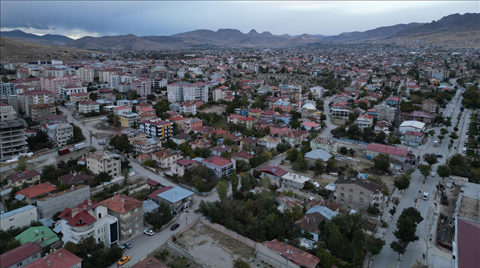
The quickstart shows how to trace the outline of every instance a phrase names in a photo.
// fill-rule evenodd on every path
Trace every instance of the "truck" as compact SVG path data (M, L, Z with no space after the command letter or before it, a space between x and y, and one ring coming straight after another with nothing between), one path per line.
M61 149L58 151L58 155L63 155L68 153L71 151L67 148L63 148L65 149Z
M439 143L438 140L434 140L433 142L433 146L436 147L438 147Z
M74 145L74 150L79 150L85 148L86 146L85 142L80 143Z

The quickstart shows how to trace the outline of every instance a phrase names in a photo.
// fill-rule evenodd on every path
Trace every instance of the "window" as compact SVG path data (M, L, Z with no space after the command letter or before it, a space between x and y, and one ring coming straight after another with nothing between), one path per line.
M341 187L341 190L345 190L345 187Z
M359 201L363 203L364 201L364 199L363 198L358 199L361 200Z
M364 192L360 192L360 195L364 195Z
M353 192L353 189L349 189L349 192Z
M352 200L353 198L353 196L351 195L349 195L349 200Z
M343 193L341 193L341 197L344 197L346 195Z

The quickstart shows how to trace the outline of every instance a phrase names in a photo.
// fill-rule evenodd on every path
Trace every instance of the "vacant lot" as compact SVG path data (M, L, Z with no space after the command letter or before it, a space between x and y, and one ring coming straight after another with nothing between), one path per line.
M178 239L176 243L186 250L200 263L204 265L204 267L216 267L220 268L227 267L233 267L233 263L235 259L239 258L250 263L251 267L255 267L262 262L256 261L253 249L199 222L189 230L183 233Z
M226 109L226 106L220 105L212 105L212 106L202 109L201 112L206 113L215 113L219 114L223 113Z

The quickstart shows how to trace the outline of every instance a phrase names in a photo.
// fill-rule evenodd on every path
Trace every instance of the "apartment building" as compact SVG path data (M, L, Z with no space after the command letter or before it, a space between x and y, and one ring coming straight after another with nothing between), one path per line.
M149 94L151 94L151 89L152 87L151 80L147 78L139 78L141 79L134 80L131 84L131 89L136 91L138 95L142 96L146 96Z
M108 209L108 214L118 219L119 235L120 241L124 241L127 239L142 233L144 224L143 222L144 218L143 206L143 202L131 197L126 196L122 194L118 194L110 198L100 202L100 205L105 205Z
M301 175L296 173L288 172L281 177L280 181L280 185L281 187L285 187L292 188L300 190L304 188L305 183L311 180L311 178L307 176Z
M436 101L429 99L424 99L426 100L422 100L422 110L432 113L436 113L438 107L438 103Z
M11 83L6 83L2 81L0 81L0 101L4 101L7 100L8 96L12 95L16 95L15 84Z
M203 122L201 119L197 118L189 118L189 119L182 121L181 128L185 133L188 133L192 131L192 129L203 126Z
M105 172L109 174L109 175L114 178L121 175L121 161L118 155L114 155L113 153L106 151L102 150L98 150L87 156L87 168L97 176L100 172Z
M154 138L145 139L147 138L140 140L134 140L133 143L133 150L138 154L148 154L148 155L152 154L157 151L158 151L161 146L161 142Z
M355 123L360 129L369 128L373 126L373 122L374 120L373 116L365 114L364 115L360 115L355 121Z
M21 153L27 153L28 149L28 144L26 140L24 121L16 118L16 113L12 106L8 106L2 103L0 106L0 159L8 159L14 156L17 156Z
M51 77L41 78L41 88L42 90L46 90L52 92L57 99L62 97L62 93L61 89L67 87L81 87L83 82L82 78L75 75L66 75L62 77Z
M36 121L40 118L49 117L47 116L55 115L56 113L56 106L53 104L39 104L37 105L30 105L29 108L29 112L31 120Z
M69 140L73 138L73 127L71 124L67 123L54 123L50 124L42 125L42 130L46 132L52 142L54 142L57 147L66 145Z
M88 101L89 99L89 94L87 93L75 93L68 96L68 99L71 103L75 103L74 104L79 102Z
M379 207L380 208L383 206L384 198L382 190L383 190L383 187L373 182L368 181L361 178L348 178L344 177L336 180L335 182L336 188L335 195L336 199L336 203L345 208L350 209L365 209L369 206Z
M61 97L65 100L69 100L71 95L76 94L80 94L84 93L88 94L87 89L87 87L77 86L66 86L61 88Z
M230 159L218 156L212 156L201 161L200 163L204 166L214 171L217 177L220 178L226 175L228 178L236 167L236 162Z
M120 123L121 127L126 127L124 128L132 127L137 124L139 115L136 113L129 113L127 114L122 114L120 117Z
M100 113L100 105L98 102L94 101L83 101L78 103L78 109L79 113L84 114L86 114L92 112Z
M204 103L208 102L208 93L209 85L205 83L195 83L181 82L178 82L167 85L167 95L169 103L180 103L191 100L194 101L199 100Z
M156 117L138 122L139 129L146 133L148 137L157 137L163 142L170 138L172 131L172 123L167 121L163 121L161 118Z
M21 104L20 106L20 110L24 112L27 117L31 117L31 114L30 107L35 105L46 104L53 104L55 103L55 99L53 93L49 91L43 90L35 90L33 91L27 91L23 93L21 98L20 100Z
M22 187L22 185L25 185L32 186L37 183L40 182L40 174L38 171L34 170L26 170L19 173L13 174L7 177L8 185L9 185L13 187Z
M158 166L164 169L168 169L178 160L182 159L183 157L181 153L181 151L175 151L170 149L166 149L152 154L152 158L156 163Z
M92 82L92 83L94 82L95 74L95 73L93 68L85 67L83 68L79 68L77 71L77 76L79 76L84 81L88 83Z
M118 230L118 222L117 218L108 214L108 209L106 205L102 205L96 201L87 199L73 208L66 208L60 213L62 232L63 236L61 240L65 243L70 242L77 244L83 239L92 236L96 242L104 244L107 249L117 242L119 237Z

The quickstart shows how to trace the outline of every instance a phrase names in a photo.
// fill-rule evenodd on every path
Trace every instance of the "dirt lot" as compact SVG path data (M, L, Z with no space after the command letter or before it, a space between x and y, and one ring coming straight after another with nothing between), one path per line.
M344 125L346 121L344 119L336 118L332 118L334 117L330 118L331 123L334 125L339 126Z
M213 105L211 106L201 110L201 112L206 113L215 113L219 114L223 113L226 109L226 106L220 105Z
M220 268L227 267L233 267L233 261L238 258L250 263L251 267L256 267L257 265L261 265L261 262L255 260L254 250L251 248L199 222L189 230L178 237L177 244L188 251L198 262L204 264L204 267L216 267Z

